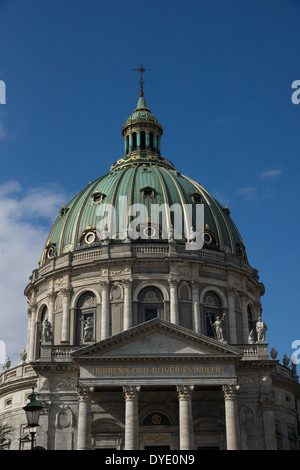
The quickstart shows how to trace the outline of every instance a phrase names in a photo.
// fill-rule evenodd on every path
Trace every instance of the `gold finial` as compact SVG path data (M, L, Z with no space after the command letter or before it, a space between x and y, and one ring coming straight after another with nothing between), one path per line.
M141 64L139 68L137 69L131 69L134 71L138 71L140 74L140 80L139 82L141 87L140 94L141 98L143 95L144 97L143 86L145 83L143 80L143 74L145 71L149 71L152 69L145 69L142 64L142 61Z

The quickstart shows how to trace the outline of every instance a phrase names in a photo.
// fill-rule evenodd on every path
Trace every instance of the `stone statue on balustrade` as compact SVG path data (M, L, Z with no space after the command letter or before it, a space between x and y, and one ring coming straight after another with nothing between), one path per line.
M265 342L265 336L267 329L267 328L266 324L262 321L261 317L259 317L257 322L256 323L257 342L258 343Z
M53 335L52 328L51 324L47 318L45 318L42 324L41 337L40 336L41 343L52 343L53 339Z
M213 327L214 327L217 339L219 341L225 342L223 331L223 325L225 318L225 313L223 313L222 317L217 316L215 322L213 323Z

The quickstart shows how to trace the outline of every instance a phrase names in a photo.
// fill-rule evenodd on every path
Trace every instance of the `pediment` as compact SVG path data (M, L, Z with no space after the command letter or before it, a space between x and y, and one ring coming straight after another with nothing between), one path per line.
M72 354L73 359L80 361L85 359L88 360L94 358L107 358L150 357L198 357L202 359L207 358L234 358L238 359L242 357L241 351L236 348L203 335L198 334L192 331L157 318L139 325L101 341L82 347Z

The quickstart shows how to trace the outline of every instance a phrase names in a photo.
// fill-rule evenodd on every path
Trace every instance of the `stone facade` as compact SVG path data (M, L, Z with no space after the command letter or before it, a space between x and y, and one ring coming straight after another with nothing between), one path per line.
M4 424L4 446L14 449L26 447L26 419L22 407L26 404L32 385L36 387L39 399L44 406L37 435L37 444L49 449L93 449L97 448L132 449L168 448L173 449L291 449L299 446L297 403L299 396L298 378L291 369L270 358L266 341L248 343L248 337L261 315L260 297L264 290L256 272L245 262L229 254L216 253L202 249L199 253L182 254L176 245L146 245L129 243L118 248L108 244L100 255L82 251L80 259L75 253L69 253L33 272L26 294L30 300L28 312L29 322L26 363L2 373L0 388L1 418ZM225 314L222 342L212 335L209 320ZM43 323L47 317L51 325L51 336L45 336ZM148 309L156 309L155 317L147 321L144 316ZM85 329L82 319L91 318L91 327Z
M122 129L125 145L125 156L112 165L110 173L87 187L66 206L62 207L43 250L39 269L34 270L25 291L28 301L27 345L18 366L11 368L8 360L0 374L0 445L2 449L25 449L31 446L24 409L33 386L43 407L35 444L51 450L115 449L120 450L151 449L190 450L207 449L250 450L299 449L299 384L294 365L280 364L273 352L270 357L266 340L266 326L262 318L261 297L265 291L256 271L248 262L244 245L227 208L223 208L200 184L180 174L169 161L160 156L162 128L148 109L142 91L137 107ZM198 203L204 206L203 246L190 250L185 246L192 241L192 216L186 208L182 215L188 223L189 234L180 239L174 239L171 216L167 221L168 237L163 237L163 227L151 225L152 212L146 225L140 225L140 232L147 236L143 239L122 238L119 232L109 239L96 232L97 208L105 201L116 201L117 196L130 195L132 201L143 201L149 209L153 200L161 204L191 204L195 214ZM117 206L119 213L128 214L128 207Z

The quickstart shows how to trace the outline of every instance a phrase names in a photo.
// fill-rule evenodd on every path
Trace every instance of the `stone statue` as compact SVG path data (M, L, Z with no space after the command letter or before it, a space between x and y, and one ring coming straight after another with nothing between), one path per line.
M91 342L93 339L93 331L92 318L88 316L87 320L82 320L84 324L83 338L83 342Z
M27 353L25 349L23 349L20 354L21 362L23 365L26 361L27 357Z
M11 365L11 361L10 361L9 357L7 357L4 362L2 368L2 372L3 372L9 369Z
M213 326L215 330L218 342L219 341L226 341L224 340L223 331L223 323L225 318L225 314L224 312L221 318L221 320L219 316L216 317L216 321L213 324Z
M248 344L253 344L255 343L254 336L254 332L252 328L251 330L248 337Z
M278 352L273 346L270 352L270 355L273 360L275 360L277 358Z
M290 357L289 359L288 356L285 354L283 358L283 365L286 367L288 367L290 361Z
M262 321L261 317L259 317L257 322L256 323L257 341L258 342L264 342L265 340L265 334L267 330L267 328L266 324Z
M51 324L48 320L49 319L45 318L42 324L41 339L41 343L51 343L53 339L53 336Z

